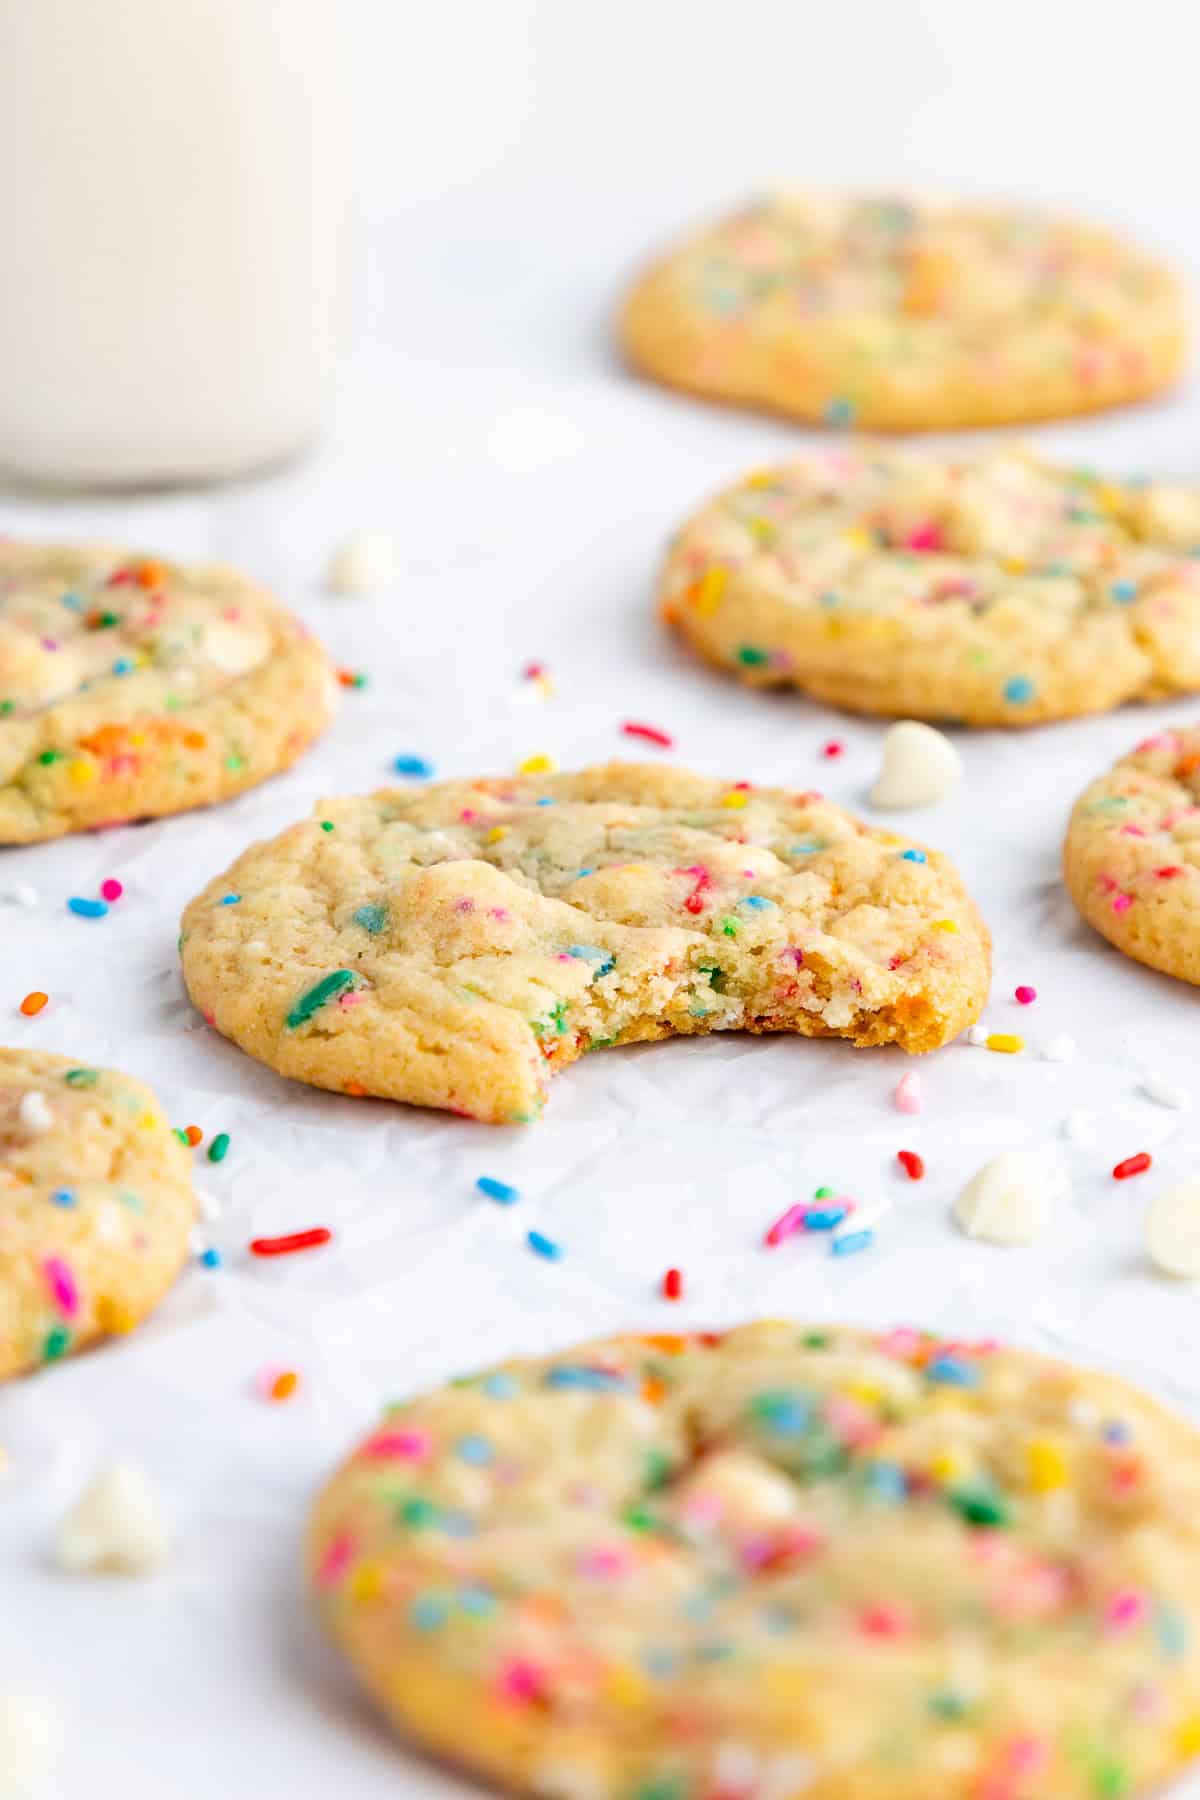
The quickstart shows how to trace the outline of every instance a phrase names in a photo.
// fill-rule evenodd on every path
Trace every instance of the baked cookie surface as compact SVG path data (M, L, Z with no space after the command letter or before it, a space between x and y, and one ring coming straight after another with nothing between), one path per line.
M1064 847L1064 876L1069 893L1082 916L1125 955L1171 975L1200 986L1200 728L1163 731L1144 742L1086 790L1073 809Z
M527 1121L541 1109L549 1076L590 1048L714 1030L789 1031L923 1051L938 1047L977 1017L988 991L989 935L951 863L905 838L868 828L816 795L734 785L672 769L615 764L570 774L460 781L319 802L313 818L249 850L187 907L183 921L182 964L191 998L217 1030L281 1073L324 1087L442 1107L494 1122Z
M703 1337L627 1336L501 1367L392 1409L320 1497L310 1530L307 1563L321 1618L381 1706L418 1743L516 1791L556 1800L1083 1800L1145 1794L1200 1749L1200 1436L1127 1384L1022 1351L946 1343L907 1329L884 1334L769 1321Z
M290 766L332 718L337 688L322 647L276 601L235 570L216 566L186 568L104 547L69 548L0 541L0 844L29 842L101 825L172 813L226 799Z
M708 503L673 539L658 589L662 615L702 656L755 685L790 684L848 710L988 726L1029 724L1111 709L1123 702L1200 689L1200 486L1112 481L1007 447L952 460L869 446L815 453L752 474Z
M0 1380L56 1360L102 1337L129 1331L159 1303L184 1264L196 1211L188 1153L172 1130L152 1092L127 1076L36 1051L0 1049Z
M693 235L640 277L624 305L620 337L632 365L660 381L715 399L751 405L810 421L890 431L1034 421L1096 410L1151 395L1175 379L1186 356L1189 325L1185 292L1169 268L1107 230L1024 208L882 197L849 197L782 190Z

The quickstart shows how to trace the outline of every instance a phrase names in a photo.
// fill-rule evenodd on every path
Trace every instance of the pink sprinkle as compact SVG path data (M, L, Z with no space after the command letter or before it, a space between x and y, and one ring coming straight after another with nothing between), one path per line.
M1128 910L1133 903L1132 896L1124 893L1119 893L1113 898L1112 907L1114 913L1121 914Z
M904 547L910 550L921 552L941 551L944 547L944 537L941 525L935 521L928 521L912 530L904 541Z
M1037 991L1034 987L1026 985L1018 985L1015 990L1015 1000L1022 1005L1031 1005L1037 998Z
M363 1454L373 1460L396 1460L423 1461L431 1454L432 1444L428 1433L414 1430L386 1431L379 1432L367 1443Z
M55 1255L46 1259L43 1265L43 1271L55 1303L66 1318L75 1318L79 1309L79 1296L74 1277L67 1263Z
M841 740L828 740L822 747L822 755L828 759L835 759L844 753L845 745Z
M348 1570L354 1555L354 1542L348 1533L339 1533L330 1543L317 1568L316 1579L319 1586L323 1588L333 1587L341 1580Z
M1134 1589L1123 1589L1114 1595L1105 1608L1105 1622L1110 1630L1121 1631L1137 1625L1145 1619L1148 1610L1146 1599L1141 1591Z
M914 1115L924 1111L919 1077L912 1071L902 1076L894 1092L894 1103L898 1110L905 1114Z
M362 989L355 989L340 996L337 1003L340 1010L346 1010L362 1003L368 998L368 990Z
M474 900L470 898L461 898L455 902L454 910L459 913L467 913L474 910Z
M100 894L103 899L110 902L115 902L121 898L124 891L122 883L114 878L108 878L101 883Z
M764 1242L769 1247L775 1247L802 1229L808 1209L806 1204L800 1203L788 1208L768 1230Z
M544 1690L544 1677L537 1665L524 1659L514 1658L502 1669L498 1682L499 1692L503 1697L524 1704L532 1704L540 1698Z
M622 1549L608 1547L599 1547L582 1554L579 1560L579 1570L585 1577L604 1580L616 1579L627 1573L630 1567L630 1559Z
M884 1604L878 1604L864 1609L859 1616L859 1628L866 1635L881 1639L897 1639L909 1635L912 1629L911 1620L902 1609Z
M914 1355L921 1346L922 1340L920 1333L911 1327L895 1327L880 1338L879 1347L887 1355L901 1359L907 1359Z

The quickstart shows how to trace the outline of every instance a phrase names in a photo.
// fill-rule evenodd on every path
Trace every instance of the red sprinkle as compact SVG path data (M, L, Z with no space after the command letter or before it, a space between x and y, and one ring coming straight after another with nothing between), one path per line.
M102 881L100 888L100 893L103 899L109 902L114 902L120 899L124 891L122 883L113 877Z
M828 759L833 759L843 754L845 747L840 740L829 740L822 746L822 755Z
M674 740L669 734L654 726L634 721L625 721L621 727L622 732L627 736L643 740L665 749L674 749Z
M1152 1158L1149 1152L1140 1152L1118 1163L1114 1168L1112 1172L1114 1179L1123 1180L1144 1172L1151 1168Z
M904 1149L897 1151L897 1158L910 1180L916 1181L923 1178L925 1171L925 1166L920 1154Z
M331 1240L332 1234L328 1228L319 1227L291 1234L272 1238L258 1238L251 1241L249 1247L252 1254L262 1257L277 1256L324 1245Z
M1157 868L1154 873L1157 878L1166 879L1181 876L1185 873L1184 867L1179 865L1168 865Z
M1031 1005L1037 999L1037 990L1031 986L1025 985L1018 985L1015 990L1015 998L1020 1005Z
M545 674L545 665L537 661L531 661L525 665L522 671L523 678L527 680L537 680Z
M671 1268L666 1271L662 1281L662 1291L664 1298L674 1301L681 1299L683 1295L683 1274L678 1268Z

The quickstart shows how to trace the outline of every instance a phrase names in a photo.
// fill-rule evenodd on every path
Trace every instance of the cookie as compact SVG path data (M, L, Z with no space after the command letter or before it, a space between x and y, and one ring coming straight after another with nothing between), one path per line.
M710 398L762 408L803 420L886 430L916 430L1032 421L1094 411L1154 394L1174 381L1186 359L1189 308L1181 284L1163 264L1104 229L1024 208L943 201L780 191L691 237L640 278L624 305L619 334L632 365L658 380Z
M234 570L216 566L188 568L103 547L68 548L0 541L0 843L25 843L101 825L169 814L229 798L291 765L332 718L337 683L321 646L266 593Z
M36 1051L0 1049L0 1380L52 1362L103 1337L131 1330L159 1303L185 1261L196 1210L190 1175L190 1156L169 1125L153 1093L127 1076Z
M1183 980L1200 985L1200 728L1165 731L1147 740L1086 790L1073 809L1064 847L1064 876L1069 893L1082 916L1125 955Z
M1200 1750L1200 1441L1193 1429L1123 1383L1024 1352L942 1341L905 1329L884 1335L771 1321L698 1337L624 1336L542 1360L511 1363L390 1410L320 1498L309 1535L308 1567L322 1620L384 1710L417 1742L511 1791L560 1800L1135 1800Z
M318 1086L435 1106L493 1122L527 1121L541 1109L550 1075L592 1048L716 1030L782 1031L925 1051L938 1047L980 1014L991 970L988 931L947 859L894 834L871 830L817 795L731 784L659 766L614 765L568 774L462 781L319 802L313 818L248 851L188 906L183 919L182 966L191 998L216 1029L279 1072Z
M899 450L856 447L810 455L751 475L707 504L674 538L660 583L661 613L702 655L754 685L790 684L848 710L983 726L1034 724L1200 687L1200 487L1113 481L1005 446L964 458L933 458Z

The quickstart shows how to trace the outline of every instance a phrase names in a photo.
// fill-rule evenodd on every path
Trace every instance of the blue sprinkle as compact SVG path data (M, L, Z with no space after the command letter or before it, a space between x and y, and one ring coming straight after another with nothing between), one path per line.
M511 1205L520 1199L519 1189L495 1178L483 1176L476 1181L476 1187L481 1193L503 1205Z
M1189 1645L1190 1635L1188 1622L1184 1614L1163 1608L1156 1617L1155 1632L1159 1644L1165 1655L1174 1658L1184 1655Z
M456 1453L460 1459L474 1466L483 1466L493 1460L494 1452L490 1442L483 1436L476 1434L468 1434L458 1440L455 1446Z
M133 672L135 665L132 659L126 657L122 657L113 662L112 673L117 676L124 676Z
M758 910L774 907L777 903L766 897L755 895L745 896L739 904Z
M847 1208L843 1206L809 1210L804 1216L804 1229L812 1231L833 1230L847 1215Z
M64 1208L69 1208L75 1206L77 1197L73 1189L67 1188L61 1188L53 1191L51 1197L54 1204Z
M514 1397L519 1391L519 1384L515 1377L504 1372L497 1372L485 1378L481 1385L488 1397L497 1400L506 1400Z
M936 1358L926 1366L925 1375L928 1380L940 1384L961 1387L973 1387L978 1385L980 1377L978 1369L972 1364L960 1358L948 1354Z
M1125 1423L1121 1421L1111 1421L1102 1427L1102 1436L1105 1442L1111 1445L1122 1445L1131 1441L1133 1434L1131 1428Z
M222 898L220 904L224 906L234 905L241 901L242 896L237 893L226 893Z
M1122 603L1127 603L1136 599L1138 590L1135 582L1127 580L1119 580L1111 584L1110 593L1113 599Z
M831 1240L831 1254L836 1257L852 1255L868 1248L874 1239L874 1231L870 1228L837 1236Z
M442 1596L435 1594L426 1594L417 1596L411 1606L409 1616L414 1627L421 1631L430 1631L436 1629L445 1623L449 1615L449 1607L447 1602Z
M72 591L61 595L61 603L70 610L78 612L83 610L84 603L82 597Z
M70 897L67 902L68 910L78 916L91 919L101 918L107 915L109 908L108 903L102 900L76 897Z
M213 1269L220 1267L222 1259L218 1250L210 1247L201 1253L199 1261L204 1268Z
M758 1396L752 1403L752 1413L773 1432L790 1435L806 1432L811 1422L813 1409L806 1400L792 1395L775 1393L767 1393Z
M553 805L555 802L552 797L544 797L538 799L535 803L537 806L542 807Z
M903 1502L907 1496L907 1478L903 1469L899 1464L886 1461L878 1461L869 1465L865 1472L866 1484L871 1495L880 1500L890 1502Z
M830 402L825 411L825 422L834 426L847 426L853 423L855 415L855 408L852 402L845 398L837 398Z
M430 762L416 754L401 754L394 758L392 766L395 773L428 780L435 772L435 766Z
M806 855L813 854L827 847L825 841L817 838L809 838L797 842L790 847L788 854L793 855Z
M1035 690L1035 683L1028 676L1016 676L1009 679L1005 684L1003 692L1006 699L1014 703L1026 703L1033 697Z
M819 603L824 607L830 608L835 607L840 604L840 596L836 591L830 590L822 592L819 596Z
M388 917L388 910L385 905L367 904L357 909L352 916L353 922L372 934L378 933L385 927Z
M472 1617L480 1618L489 1616L496 1611L496 1598L486 1587L471 1584L458 1589L457 1599L460 1609Z
M527 1235L527 1241L529 1248L542 1258L553 1261L562 1259L564 1251L561 1245L536 1230L530 1230Z
M595 873L594 868L588 867L586 868L581 868L577 873L576 879L584 878Z
M631 1385L628 1377L615 1371L584 1365L554 1365L544 1376L544 1385L553 1389L573 1389L602 1392L607 1391L627 1391Z
M449 1509L438 1512L437 1527L443 1534L459 1539L473 1537L476 1529L473 1519L464 1512Z
M927 855L923 850L915 849L907 849L901 853L902 859L919 864L923 864L927 862Z
M569 946L568 953L572 958L587 961L595 966L595 978L600 979L612 970L615 965L615 960L611 954L601 948L577 944Z
M673 1649L651 1646L641 1656L639 1660L645 1673L656 1679L665 1679L675 1674L679 1667L679 1656Z

